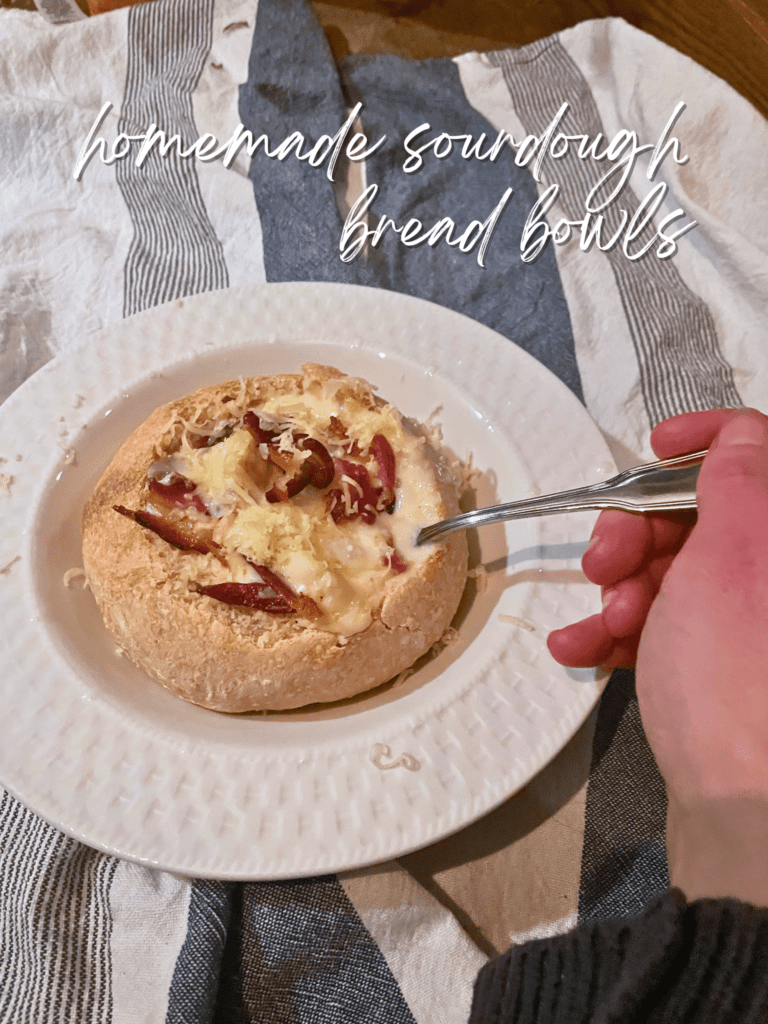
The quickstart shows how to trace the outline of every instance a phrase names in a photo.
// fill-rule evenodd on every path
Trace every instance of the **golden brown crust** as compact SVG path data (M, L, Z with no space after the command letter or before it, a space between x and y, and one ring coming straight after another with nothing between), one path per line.
M431 550L426 560L387 580L380 608L369 626L345 639L290 616L276 616L257 610L227 605L189 589L190 567L203 567L213 556L176 549L129 518L114 511L113 505L142 508L148 466L159 456L179 448L180 422L190 420L202 425L230 415L235 418L275 394L297 394L312 381L341 380L361 398L383 406L364 385L332 368L309 364L302 375L284 375L229 382L204 389L157 409L122 445L85 506L82 522L84 568L92 591L111 635L129 658L165 686L196 704L222 711L277 710L342 699L375 687L407 668L441 637L455 612L466 581L467 553L464 535L458 532ZM443 504L441 515L452 515L459 509L454 485L438 467L439 453L431 452Z

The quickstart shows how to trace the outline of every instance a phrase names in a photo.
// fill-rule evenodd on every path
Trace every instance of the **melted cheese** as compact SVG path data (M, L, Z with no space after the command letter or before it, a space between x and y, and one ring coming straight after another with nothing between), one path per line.
M233 432L231 436L207 448L189 451L185 454L175 456L172 466L193 483L216 504L229 504L235 495L246 502L253 499L257 492L253 484L266 479L266 464L250 431L241 428Z
M268 503L254 480L264 483L268 469L250 432L239 428L229 438L206 449L189 450L174 457L173 467L197 485L211 513L222 517L214 535L223 548L235 578L243 582L256 577L246 561L265 565L282 576L295 592L310 596L324 613L318 627L347 637L368 627L381 604L384 583L393 576L389 561L395 550L410 568L428 557L429 548L416 548L414 542L418 528L440 518L442 509L439 490L421 439L405 431L389 407L373 412L356 403L356 417L348 432L364 448L377 433L385 433L395 452L398 479L396 508L392 514L380 513L372 525L357 519L336 524L326 510L325 495L308 486L288 502ZM285 421L310 435L320 433L340 411L338 405L323 397L305 396L306 401L289 396L272 399L258 411Z
M301 396L291 395L274 396L265 402L262 409L265 414L281 421L289 420L294 425L311 436L316 436L327 431L332 417L336 417L348 427L362 448L367 448L376 434L383 434L394 444L404 436L399 414L390 406L372 409L364 405L352 395L340 396L326 390L318 392L305 393Z

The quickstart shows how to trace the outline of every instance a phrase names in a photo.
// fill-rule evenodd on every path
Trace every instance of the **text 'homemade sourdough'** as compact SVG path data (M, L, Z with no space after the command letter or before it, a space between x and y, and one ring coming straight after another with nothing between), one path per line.
M227 712L291 708L353 696L381 684L407 668L443 635L458 606L466 578L467 552L464 533L455 533L440 544L414 547L417 528L458 512L458 474L428 432L374 394L370 384L329 367L307 364L299 374L251 378L207 388L157 409L122 445L85 507L82 524L84 569L108 630L128 657L165 686L198 705Z

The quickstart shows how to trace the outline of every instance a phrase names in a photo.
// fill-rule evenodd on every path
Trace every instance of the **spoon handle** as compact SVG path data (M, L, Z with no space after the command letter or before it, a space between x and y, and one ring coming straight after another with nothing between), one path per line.
M436 539L453 531L510 520L582 510L613 508L638 513L696 508L696 485L700 467L706 452L701 452L640 466L621 473L603 482L583 487L468 512L420 529L416 541L417 545Z

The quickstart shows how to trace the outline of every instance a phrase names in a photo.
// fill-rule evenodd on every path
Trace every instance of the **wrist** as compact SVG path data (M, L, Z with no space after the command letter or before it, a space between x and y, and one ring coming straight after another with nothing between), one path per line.
M733 898L768 908L768 798L760 795L746 794L738 797L680 802L670 795L667 822L667 849L671 884L681 890L689 901L704 898Z

